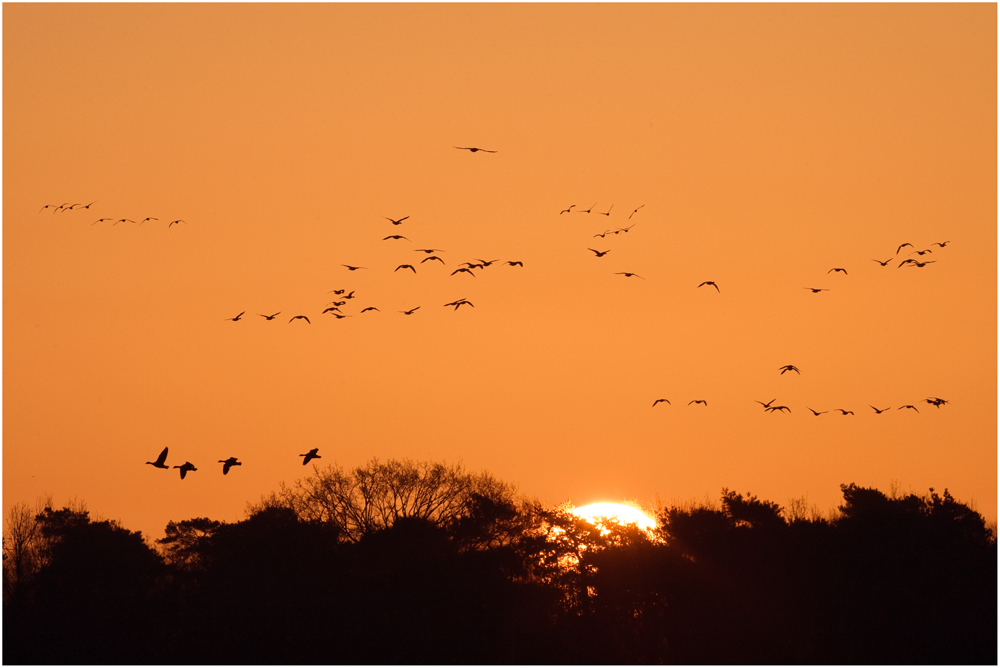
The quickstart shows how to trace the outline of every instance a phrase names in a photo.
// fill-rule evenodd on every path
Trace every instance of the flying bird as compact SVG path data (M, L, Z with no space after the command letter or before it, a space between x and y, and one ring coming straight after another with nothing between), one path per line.
M390 221L393 225L399 225L404 221L410 217L411 216L407 216L399 219L394 219L387 217L383 216L383 218L385 218Z
M571 211L576 205L574 204L575 205L570 205L570 207L560 212L560 215Z
M303 464L304 466L311 460L317 458L322 458L318 453L318 448L313 448L308 453L298 455L304 457Z
M766 412L784 411L791 412L787 406L772 406L765 409Z
M610 252L610 249L606 251L598 251L594 249L590 248L587 249L590 250L595 253L596 257L600 258Z
M494 263L499 261L499 259L495 260L487 261L476 258L475 258L480 265L483 268L491 266Z
M174 466L173 468L180 469L180 476L183 481L188 471L197 471L194 465L189 462L185 462L185 464L178 466Z
M897 410L899 410L907 408L911 409L919 413L919 411L915 406L911 405L902 405L904 406L900 406Z
M92 205L92 204L96 203L96 200L84 206L81 206L81 209L89 209ZM73 205L76 206L78 205Z
M640 206L633 210L633 212L629 215L629 219L631 219L632 215L633 215L637 212L642 208L644 207L644 205L640 205Z
M936 398L928 398L924 400L925 402L933 405L938 408L945 404L950 403L944 399Z
M607 234L611 233L611 230L606 230L602 233L594 234L594 238L601 237L599 238L604 238Z
M900 245L897 249L896 254L898 255L899 252L905 247L912 247L912 244L907 242Z
M451 273L451 275L455 275L456 273L463 272L467 273L472 276L475 277L475 276L469 267L462 267L458 269Z
M846 269L838 267L834 267L836 268L832 268L826 273L837 272L841 272L847 275L847 273Z
M100 219L99 219L93 223L92 222L92 226L105 221L112 221L116 219L110 218L102 218Z
M428 262L426 261L436 260L442 263L443 264L445 264L443 260L434 254L433 256L429 256L422 260L421 259L421 263Z
M707 401L703 400L691 400L688 405L695 404L702 404L706 406L707 408Z
M378 311L380 310L375 307L371 306L365 308L361 310L361 314L362 313L369 311Z
M822 291L829 291L829 289L824 289L816 288L806 287L803 289L809 290L814 294L818 293Z
M927 261L923 262L915 261L914 264L916 267L921 268L931 263L935 263L937 261Z
M758 400L753 400L756 402L761 404L764 408L764 409L768 409L771 405L776 399L773 399L766 403L762 402Z
M303 315L296 315L298 316L293 316L289 321L289 323L296 319L301 319L306 320L307 324L311 324L311 322L307 316Z
M634 224L632 224L627 227L623 228L617 228L614 232L615 236L616 235L620 233L627 233L633 226L634 228Z
M891 407L887 407L886 409L879 409L874 406L870 405L869 405L875 412L876 414L880 414L884 412L889 410Z
M238 461L236 457L231 457L226 460L219 460L219 463L224 463L223 470L223 474L226 475L229 471L232 466L240 466L243 464Z
M47 204L46 206L45 204L39 212L40 213L46 209L49 208L57 208L58 206L59 205L55 205Z
M589 214L593 208L595 205L596 207L596 201L591 207L586 210L578 210L577 212L587 213Z
M124 219L119 219L112 225L117 225L118 223L125 222L130 222L134 224L135 222L134 220L128 219L122 218Z
M840 410L842 414L843 415L854 415L853 411L844 410L844 409L839 408L834 410Z
M951 241L946 241L944 242L938 242L931 244L932 246L936 245L942 247L942 248L946 246Z
M596 212L600 215L610 216L610 212L613 208L613 204L612 204L608 212Z
M917 262L915 259L909 258L904 260L899 264L897 268L901 268L903 265L908 264L914 264Z
M392 239L397 240L403 239L404 240L410 241L409 239L404 236L400 235L391 235L384 238L382 239L384 240L388 240Z
M400 264L394 271L394 272L399 270L408 268L412 270L414 274L416 272L415 268L411 265L407 264Z
M794 371L801 375L800 370L796 366L789 364L790 365L785 365L779 368L781 375L788 371Z
M227 318L223 320L226 320L239 321L242 316L243 316L245 312L246 311L242 312L236 316L231 318Z
M435 252L446 252L442 249L413 249L417 252L424 252L428 254Z
M326 313L328 312L332 312L339 311L339 307L337 306L331 306L322 311L321 315Z
M508 261L504 264L511 266L512 267L516 266L524 268L523 267L523 263L520 261Z
M888 263L894 259L895 258L889 258L889 259L885 261L881 261L876 259L872 259L872 261L878 262L881 266L885 267Z
M658 399L656 400L655 400L652 406L655 407L658 403L663 402L667 403L668 405L672 405L670 401L667 399Z
M152 465L157 468L166 469L171 468L165 464L165 460L167 456L168 452L168 447L165 447L154 462L147 461L146 464Z
M812 412L814 416L818 416L821 414L829 412L830 411L816 411L808 407L806 408Z
M150 221L157 221L160 219L153 217L147 217L140 221L139 225L141 225L145 222Z
M419 306L406 311L398 311L401 313L405 315L411 315L417 310L421 307Z
M458 310L461 305L468 305L474 307L474 305L466 299L464 297L463 299L457 300L453 302L443 305L446 306L454 306L454 310Z
M923 250L916 250L910 253L910 255L915 254L922 256L928 253L932 253L933 252L930 248Z
M355 271L359 269L367 269L366 267L354 266L343 264L342 266L346 267L349 271Z
M349 300L354 298L354 290L351 291L351 292L345 295L344 294L344 299Z
M643 277L633 272L615 272L616 275L623 275L626 277L630 277L634 276L639 278L645 280Z
M701 283L696 287L701 287L707 285L714 287L717 291L721 293L721 291L717 285L714 281L705 281Z
M260 316L264 318L269 321L273 320L280 312L276 312L276 313L271 315L257 314Z
M187 224L186 220L178 219L177 220L171 221L168 225L168 229L175 224L179 224L182 223Z
M454 148L462 150L468 150L474 153L480 151L491 153L496 153L496 150L489 150L476 147L462 147L454 146Z

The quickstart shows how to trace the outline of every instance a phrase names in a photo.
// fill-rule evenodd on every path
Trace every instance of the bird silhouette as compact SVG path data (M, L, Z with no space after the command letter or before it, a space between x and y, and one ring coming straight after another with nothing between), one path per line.
M433 249L414 249L416 253L417 252L424 252L428 254L436 252L446 252L442 249L435 249L431 248Z
M899 264L897 268L901 268L903 265L908 264L916 264L917 260L910 258L904 260Z
M146 464L152 465L157 468L166 469L171 468L165 464L165 460L167 456L168 452L168 447L165 447L154 462L147 461Z
M919 410L913 405L902 405L904 406L900 406L897 410L899 410L907 408L911 409L919 413Z
M229 471L232 466L240 466L243 464L238 461L236 457L231 457L226 460L219 460L219 463L224 463L223 470L223 474L227 475Z
M937 261L925 261L923 262L915 261L914 264L917 268L921 268L931 263L935 263Z
M633 272L615 272L616 275L623 275L626 277L632 277L634 276L639 278L645 280L644 277L641 276Z
M410 217L411 216L406 216L402 218L398 219L393 219L388 217L382 216L385 218L390 221L393 225L399 225L404 221Z
M311 324L311 322L307 316L303 315L296 315L298 316L293 316L289 321L290 324L293 320L300 319L306 320L307 324Z
M843 415L854 415L853 411L844 410L844 409L839 408L834 410L840 410L842 414Z
M829 412L830 411L816 411L808 407L806 408L812 412L814 416L818 416L821 414Z
M754 400L755 402L760 403L763 407L764 409L768 409L771 405L776 399L773 399L766 403L765 403L758 400Z
M179 224L181 223L188 224L185 220L181 219L176 219L178 220L171 221L168 225L168 229L175 224Z
M298 455L304 457L303 464L304 466L311 460L317 458L322 458L318 453L318 448L313 448L308 453Z
M586 210L578 210L577 212L587 213L590 214L594 206L596 206L596 201L591 207Z
M81 206L81 209L89 209L92 205L92 204L96 203L96 200L88 204L83 206Z
M223 320L226 320L239 321L244 314L245 312L246 311L242 312L236 316L231 318L227 318Z
M415 268L412 265L408 264L400 264L394 271L394 272L399 270L402 269L407 269L405 268L411 269L415 274L416 272Z
M375 307L372 306L364 308L359 312L363 313L369 311L379 311L379 309Z
M401 240L399 239L410 241L407 237L400 235L391 235L384 238L382 239L385 240L391 240L389 239L397 240Z
M789 407L785 406L772 406L765 409L766 412L784 411L791 412Z
M341 289L335 289L337 290L332 290L327 293L328 294L332 293L336 295L342 295L347 290Z
M879 409L874 406L870 405L869 405L875 412L876 414L880 414L884 412L889 410L891 407L887 407L886 409Z
M933 252L930 248L923 250L916 250L910 253L910 255L915 254L922 256L928 253L932 253Z
M605 238L607 234L611 233L611 230L606 230L602 233L594 234L594 238L600 237L601 238Z
M147 217L140 221L139 225L141 225L145 222L150 221L157 221L160 219L153 217Z
M596 212L600 215L610 216L610 213L613 208L613 204L612 204L608 212Z
M827 273L836 272L843 272L846 276L848 272L844 268L836 267L835 268L831 268Z
M631 219L632 216L642 208L644 207L644 205L640 205L640 206L633 210L633 212L629 215L629 219Z
M345 295L344 294L344 299L349 300L355 298L354 292L356 291L352 290L351 292Z
M448 304L443 305L446 306L454 306L454 310L458 310L461 305L468 305L474 308L474 304L463 298L463 299L458 300Z
M707 408L707 401L705 400L691 400L688 405L695 404L702 404L706 406Z
M342 266L346 267L349 271L355 271L359 269L367 269L366 267L354 266L343 264Z
M398 311L401 313L405 315L411 315L417 310L421 307L419 306L406 311Z
M428 261L436 260L442 263L443 264L445 264L443 260L437 256L436 255L432 255L425 258L425 259L421 260L421 264Z
M722 292L714 281L705 281L696 286L699 287L699 288L706 285L709 285L713 287L720 293Z
M567 209L560 211L560 215L565 214L563 213L571 212L571 210L577 205L573 204L575 205L570 205Z
M348 317L352 317L354 316L346 315L342 314L338 312L332 312L332 314L335 318L339 319L343 319Z
M946 400L942 399L934 397L936 398L928 398L924 400L925 402L933 405L938 408L945 404L950 403Z
M117 225L118 223L125 222L130 222L134 224L135 222L134 220L122 218L123 219L119 219L112 225Z
M950 241L947 241L943 242L937 242L930 245L935 246L946 247L949 242L950 244Z
M606 251L598 251L594 249L590 248L587 249L595 253L596 257L600 258L610 252L610 249Z
M275 314L269 315L259 314L258 312L258 315L264 318L269 321L273 320L280 312L276 312Z
M180 469L180 475L181 479L184 479L188 471L194 471L198 470L189 462L185 462L185 464L178 466L174 466L173 468Z
M633 224L623 228L617 228L614 232L615 236L616 235L620 233L627 233L633 226L634 228L634 224Z
M876 259L872 259L872 261L874 261L878 263L882 266L884 267L895 258L889 258L889 259L885 261L881 261Z
M463 272L467 273L472 276L475 277L475 276L469 267L461 267L452 272L451 275L455 275L456 273Z
M474 153L479 151L491 153L496 153L496 150L489 150L476 147L464 147L454 146L454 148L462 150L467 150Z
M803 289L810 290L813 294L818 293L822 291L829 291L829 289L824 289L807 287Z
M905 247L912 247L912 244L907 242L902 244L898 246L896 253L898 255L901 250Z
M664 402L668 404L668 405L672 405L670 401L667 399L661 399L663 398L655 400L652 406L654 407L659 403Z
M785 365L779 368L781 375L788 371L794 371L801 376L800 370L796 366L789 364L790 365Z
M482 268L491 266L494 263L499 261L499 259L488 261L483 260L478 258L475 258Z
M51 208L56 208L60 205L56 205L46 204L40 209L39 214L46 209Z
M523 263L520 261L508 261L504 264L511 266L512 267L516 266L524 268L523 267Z
M90 225L92 225L92 226L105 221L112 221L116 219L110 218L105 218L107 217L99 219Z
M339 307L337 306L330 306L321 312L321 315L326 313L328 312L332 312L339 311Z

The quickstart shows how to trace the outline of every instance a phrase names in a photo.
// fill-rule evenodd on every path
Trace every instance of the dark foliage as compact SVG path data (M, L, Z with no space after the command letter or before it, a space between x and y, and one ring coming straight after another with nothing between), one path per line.
M348 476L325 474L338 485L338 516L348 518L347 528L293 498L253 508L247 520L230 524L201 518L169 523L158 554L141 537L110 522L92 521L86 512L45 508L35 519L37 531L19 530L36 566L21 569L15 595L4 599L4 663L306 664L787 663L997 663L997 561L995 537L979 515L946 492L896 497L852 484L842 486L844 502L837 517L786 520L777 504L723 489L720 508L664 508L654 535L629 527L612 527L608 534L567 513L516 500L502 486L454 469L388 464L377 470L407 473L406 487L385 478L387 494L404 488L429 493L445 489L446 512L411 512L412 505L365 526L347 505L384 509L386 500L369 494L352 503Z

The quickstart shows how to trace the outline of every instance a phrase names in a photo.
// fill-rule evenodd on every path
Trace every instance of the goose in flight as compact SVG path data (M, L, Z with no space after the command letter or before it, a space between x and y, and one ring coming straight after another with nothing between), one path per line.
M417 252L424 252L428 254L436 252L446 252L442 249L435 249L431 248L433 249L414 249L416 253Z
M180 469L180 476L183 481L188 471L197 471L194 465L189 462L185 462L185 464L178 466L174 466L173 468Z
M398 240L402 239L405 240L410 241L409 239L402 235L391 235L384 238L382 239L385 240Z
M706 406L707 408L707 401L705 400L691 400L688 405L695 404L701 404Z
M362 313L369 311L378 311L380 310L375 307L372 306L364 308L359 312Z
M223 320L226 320L239 321L244 314L245 312L246 311L242 312L236 316L231 318L227 318Z
M491 266L494 263L499 261L499 259L488 261L483 260L476 258L475 258L480 265L483 268Z
M602 233L594 234L594 238L600 237L601 238L605 238L606 235L612 232L611 230L606 230Z
M307 316L303 315L296 315L298 316L293 316L289 321L289 323L297 319L301 319L306 321L308 325L312 323L311 322Z
M508 261L504 264L511 266L512 267L516 266L524 268L523 267L523 263L520 261Z
M821 414L829 412L830 411L816 411L812 409L807 406L807 409L811 411L814 416L818 416Z
M762 402L758 400L753 400L757 403L760 403L766 411L776 399L773 399L766 403Z
M40 213L44 211L45 209L50 208L56 208L60 205L57 205L45 204L39 212Z
M342 266L346 267L349 271L355 271L359 269L367 269L366 267L354 266L343 264Z
M112 221L116 219L110 218L105 218L107 217L99 219L93 223L92 222L92 226L105 221Z
M903 265L910 264L914 264L917 262L915 259L909 258L904 260L899 264L897 268L901 268Z
M662 399L659 399L655 400L652 406L654 407L659 403L664 402L668 404L668 405L672 405L670 401L667 399L660 398Z
M779 367L780 372L781 370L781 375L788 371L794 371L801 376L800 370L795 366L790 364Z
M937 261L928 260L930 261L926 261L922 262L916 261L914 262L914 266L921 268L931 263L935 263Z
M872 261L874 261L878 263L883 267L887 266L888 263L894 259L895 258L889 258L889 259L885 261L881 261L876 259L872 259Z
M468 305L474 308L474 304L473 304L466 299L465 298L458 300L451 303L443 305L446 306L454 306L454 310L458 310L461 305Z
M824 289L816 288L806 287L803 289L809 290L814 294L818 293L822 291L829 291L829 289Z
M154 462L147 461L146 464L152 465L157 468L166 469L171 468L165 464L165 460L167 456L168 452L168 447L165 447Z
M180 219L176 219L178 220L171 221L168 225L168 229L175 224L179 224L182 223L187 224L186 220Z
M454 148L462 150L468 150L474 153L479 151L491 153L496 153L496 150L492 150L484 149L476 147L462 147L454 146Z
M349 300L355 298L354 292L356 291L352 290L351 292L343 296L345 300Z
M125 222L130 222L134 224L135 222L134 220L122 218L123 219L119 219L112 225L117 225L118 223Z
M412 265L408 264L400 264L394 271L394 272L399 270L402 269L407 269L405 268L411 269L415 274L416 272L415 268Z
M834 409L839 411L844 415L854 415L853 411L843 410L845 409L837 408L839 409Z
M421 264L428 261L436 260L442 263L443 264L445 264L443 260L437 256L436 255L432 255L425 258L425 259L421 260Z
M467 273L472 276L475 277L475 276L469 267L460 267L451 273L451 275L455 275L456 273L463 272Z
M789 407L781 405L783 406L772 406L765 409L766 412L784 411L791 412Z
M238 461L236 457L231 457L226 460L219 460L219 463L223 463L223 474L227 475L229 471L232 466L240 466L243 464Z
M594 249L588 247L588 251L589 250L595 253L596 257L600 258L610 252L610 249L606 251L598 251Z
M627 227L623 228L617 228L614 232L615 236L616 235L620 233L627 233L633 226L634 228L634 224L632 224Z
M629 219L631 219L632 216L642 208L644 207L644 205L640 205L640 206L633 210L633 212L629 215Z
M76 205L76 204L71 207L72 208L79 206L83 209L89 209L92 205L92 204L96 203L96 200L86 205Z
M870 405L869 405L875 412L876 414L880 414L884 412L889 410L891 407L887 407L886 409L879 409L874 406Z
M639 278L645 280L644 277L641 276L633 272L615 272L616 275L623 275L626 277L632 277L634 276Z
M569 208L566 209L561 211L560 214L561 215L568 212L572 212L570 211L577 205L573 204L575 205L570 205Z
M612 204L608 212L596 212L600 215L610 216L610 212L613 208L613 204Z
M950 403L946 400L942 399L934 397L936 398L928 398L924 400L925 402L933 405L938 408L945 404Z
M933 252L930 248L923 250L916 250L910 253L910 255L915 254L922 256L928 253L932 253Z
M276 312L276 313L271 315L257 314L260 316L264 318L269 321L273 320L276 316L280 314L280 312Z
M326 313L329 312L339 312L339 306L331 306L322 311L321 315Z
M153 217L147 217L140 221L139 225L141 225L145 222L150 221L157 221L160 219Z
M317 458L322 458L318 453L318 448L314 448L304 454L298 455L304 457L303 464L304 466L311 460Z
M907 408L911 409L919 413L919 411L915 406L911 405L902 405L904 406L900 406L897 410L899 410Z
M720 294L722 292L721 291L718 286L714 281L705 281L701 283L696 287L701 287L707 285L714 287Z
M835 267L828 270L828 274L832 272L843 272L846 276L848 272L843 268L839 267Z
M383 218L385 218L390 221L393 225L399 225L404 221L410 217L411 216L406 216L402 218L398 219L394 219L387 217L383 216Z
M898 246L896 253L898 255L901 250L905 247L912 247L912 244L907 242L902 244Z
M577 212L587 213L590 214L594 206L596 206L596 201L591 207L586 210L578 210Z
M401 313L405 315L411 315L417 310L421 307L419 306L406 311L398 311Z
M937 242L930 245L935 246L945 247L951 241L946 241L944 242Z

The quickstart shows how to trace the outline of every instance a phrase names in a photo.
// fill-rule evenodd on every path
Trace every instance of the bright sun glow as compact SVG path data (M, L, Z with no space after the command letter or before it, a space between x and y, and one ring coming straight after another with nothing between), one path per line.
M640 528L651 532L656 526L656 521L634 506L616 503L595 503L585 506L576 508L571 511L576 516L586 520L596 526L601 526L600 520L604 518L613 519L622 525L635 524Z

